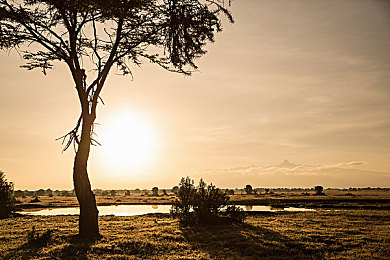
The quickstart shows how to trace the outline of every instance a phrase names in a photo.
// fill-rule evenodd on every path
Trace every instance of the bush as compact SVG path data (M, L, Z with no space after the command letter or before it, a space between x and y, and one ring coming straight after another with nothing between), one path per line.
M226 210L226 213L232 222L234 222L243 223L246 217L245 213L243 209L234 205L230 206L228 206Z
M174 202L171 209L171 213L174 217L178 217L181 221L186 222L192 222L191 219L192 215L190 212L191 208L193 207L194 199L196 193L196 189L194 185L194 181L192 180L187 176L186 178L183 177L180 182L179 186L177 190L177 198Z
M35 197L34 199L30 200L30 203L38 203L42 201L38 198L40 197Z
M7 217L14 211L15 207L15 199L13 195L13 193L14 187L12 182L7 182L4 172L0 171L0 218L3 218Z
M197 188L194 199L193 209L196 215L196 217L200 223L206 223L210 221L213 222L221 209L221 208L226 206L229 199L226 193L222 191L213 184L208 185L201 179Z
M201 179L198 186L195 188L194 181L187 176L186 178L182 177L177 193L177 198L172 206L171 213L174 217L178 217L183 223L191 225L202 224L215 224L221 221L220 215L222 208L226 207L229 200L227 194L212 184L208 185ZM230 216L230 214L239 214L237 208L231 208L226 212L230 220L235 221L240 218L234 216Z
M152 191L153 196L158 196L158 191L159 191L158 187L154 187L153 186Z
M244 189L245 193L246 191L246 194L250 195L248 194L252 194L253 190L252 186L248 184L247 184Z
M314 188L316 192L315 195L325 195L324 191L323 193L324 188L321 186L315 186Z

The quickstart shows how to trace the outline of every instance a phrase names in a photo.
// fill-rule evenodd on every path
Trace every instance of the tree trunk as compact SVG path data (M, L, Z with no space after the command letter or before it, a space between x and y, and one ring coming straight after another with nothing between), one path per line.
M87 165L90 151L91 137L92 126L95 119L95 116L88 114L87 115L83 115L81 137L75 157L74 163L73 176L74 186L77 198L80 206L79 225L79 237L85 239L91 239L99 237L98 216L98 212L94 193L92 192L87 170Z

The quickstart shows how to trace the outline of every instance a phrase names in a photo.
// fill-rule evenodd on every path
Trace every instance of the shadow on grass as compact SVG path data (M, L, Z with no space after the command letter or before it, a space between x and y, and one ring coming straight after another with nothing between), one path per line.
M314 252L305 248L302 244L272 230L248 224L236 224L228 225L207 225L190 227L186 226L181 226L181 231L187 242L191 244L193 249L202 251L210 256L210 258L223 259L313 259L321 256L313 256Z
M49 256L53 259L88 259L87 255L90 250L91 245L93 245L98 239L90 241L79 239L78 235L67 235L63 236L59 235L52 235L51 237L44 241L37 243L31 243L31 241L28 241L17 248L9 251L7 255L1 256L5 259L33 259L37 258L42 255L42 250L46 251L48 247L52 249ZM45 251L45 256L47 253Z
M93 240L84 240L79 238L78 235L73 235L68 238L68 243L62 248L56 254L59 259L89 259L87 256L89 252L91 249L91 245L95 244L101 238L97 238Z

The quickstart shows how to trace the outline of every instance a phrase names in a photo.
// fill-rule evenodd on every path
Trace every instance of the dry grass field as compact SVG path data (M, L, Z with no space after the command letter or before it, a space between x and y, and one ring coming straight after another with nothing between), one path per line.
M100 217L101 239L90 243L80 241L76 238L78 223L77 216L22 216L0 220L0 259L390 259L390 210L318 210L314 212L276 213L250 214L244 224L191 227L185 227L167 214L161 214L127 217L105 216ZM35 226L34 235L27 236Z

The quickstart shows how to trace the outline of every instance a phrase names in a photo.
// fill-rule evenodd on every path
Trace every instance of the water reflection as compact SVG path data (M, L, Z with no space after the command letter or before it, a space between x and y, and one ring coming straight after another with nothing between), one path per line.
M99 206L98 208L100 216L106 215L125 216L130 216L141 215L151 213L169 213L170 211L171 205L114 205L110 206ZM53 209L46 209L37 211L29 212L22 212L31 215L79 215L79 208L55 208ZM297 208L292 207L284 208L272 208L268 206L239 205L237 205L246 211L261 211L265 212L286 211L314 211L313 209Z

